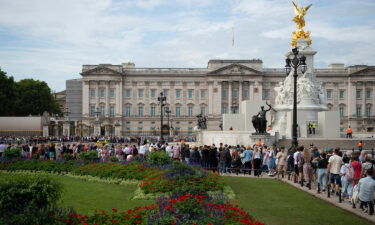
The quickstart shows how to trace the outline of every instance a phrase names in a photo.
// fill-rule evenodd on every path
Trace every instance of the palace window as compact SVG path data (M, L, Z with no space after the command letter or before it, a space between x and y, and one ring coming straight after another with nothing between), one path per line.
M156 106L152 105L151 108L150 113L152 117L155 117L156 115Z
M127 98L131 98L131 91L133 90L129 89L126 89L125 94L126 99Z
M90 105L89 112L90 116L95 116L95 105Z
M151 98L155 98L156 96L156 89L151 89L151 95L150 93L151 97Z
M247 99L248 97L248 91L247 90L243 90L243 91L242 95L244 99Z
M222 114L226 114L227 112L227 107L223 105L221 110Z
M238 96L238 91L236 90L232 90L232 99L236 99Z
M327 92L327 99L332 99L332 90L327 90L326 94Z
M176 96L175 96L178 100L181 96L181 91L182 90L178 89L176 91Z
M105 89L100 89L99 92L99 96L100 98L104 98L105 96Z
M356 99L361 99L361 90L356 90Z
M110 89L110 98L115 98L115 90L114 89Z
M125 105L125 116L130 116L131 114L131 105L127 105L126 107Z
M163 91L163 95L166 97L170 96L169 95L169 90L168 89L164 89Z
M356 108L356 116L359 117L361 116L361 105L357 105Z
M339 108L339 113L340 117L343 117L344 115L344 108L345 107L341 106Z
M193 116L193 106L188 106L188 115L189 117Z
M96 94L95 89L90 89L90 98L95 98L96 96Z
M342 99L340 100L344 99L344 92L345 94L344 90L340 90L339 93L339 99Z
M144 94L144 90L142 89L138 89L138 96L139 98L143 98Z
M200 111L201 116L202 115L206 115L206 107L205 106L201 106Z
M188 98L191 99L193 98L193 89L189 89L188 92Z
M143 116L143 108L145 107L141 106L138 106L138 114L136 115L141 116Z
M206 98L206 90L200 90L200 94L201 98L202 99Z
M100 115L100 116L104 116L105 110L105 106L104 105L100 105L99 109Z
M265 89L264 91L263 89L263 100L268 100L269 98L269 90Z
M110 117L113 117L115 114L115 106L110 106Z
M227 90L222 90L222 98L225 98L223 99L227 98Z
M188 127L188 132L189 134L193 132L193 127Z
M366 91L366 99L371 99L372 95L372 91L369 89L367 90Z
M366 116L369 117L371 116L371 109L372 109L371 105L367 105L366 108Z
M180 106L176 106L175 111L175 115L176 117L180 117L181 111L181 107Z

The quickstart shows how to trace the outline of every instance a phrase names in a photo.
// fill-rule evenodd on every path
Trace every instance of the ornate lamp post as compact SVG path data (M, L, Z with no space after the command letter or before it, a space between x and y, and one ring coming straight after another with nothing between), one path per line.
M160 92L160 94L158 98L158 99L161 109L160 111L161 113L160 117L161 115L160 122L161 122L160 129L160 143L162 144L164 143L163 132L163 111L164 111L163 109L165 105L166 99L166 98L163 94L163 92Z
M168 108L167 109L166 107L165 112L167 114L167 118L168 130L169 135L170 133L170 115L172 111Z
M304 56L298 56L299 51L297 47L292 49L293 57L291 60L289 57L285 59L286 62L285 69L287 77L290 73L292 68L294 71L293 75L294 81L294 85L293 106L293 116L292 135L292 147L296 147L298 146L297 133L297 79L298 75L297 70L300 66L302 74L303 73L305 73L307 68L306 62L306 57Z

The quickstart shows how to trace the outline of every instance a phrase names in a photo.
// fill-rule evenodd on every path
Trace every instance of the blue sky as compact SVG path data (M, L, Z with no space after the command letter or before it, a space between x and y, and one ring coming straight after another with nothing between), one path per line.
M54 91L65 90L65 80L78 78L83 64L93 64L106 63L117 64L130 61L135 63L137 67L206 67L209 59L244 59L261 58L267 68L283 67L284 55L290 48L290 34L295 29L292 20L294 14L290 0L104 0L0 0L0 67L17 80L25 78L32 78L46 81ZM347 65L362 64L375 65L375 0L297 0L299 4L305 5L313 3L306 17L306 29L312 31L313 47L318 52L315 58L315 67L325 67L329 64L339 62ZM232 26L234 30L234 46L232 46Z

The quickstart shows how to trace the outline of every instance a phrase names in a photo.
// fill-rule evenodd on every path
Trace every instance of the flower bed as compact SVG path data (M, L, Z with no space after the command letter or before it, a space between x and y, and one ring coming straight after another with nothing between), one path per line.
M104 179L140 180L140 187L146 194L151 193L164 193L176 191L182 188L197 187L205 191L212 191L223 190L224 184L223 180L217 175L199 168L195 168L178 162L162 166L153 166L145 162L140 163L136 161L124 164L111 162L105 163L88 163L84 164L78 161L64 161L60 162L45 160L17 160L19 161L3 162L0 163L0 170L13 171L43 171L57 173L70 173L74 175L85 176L87 175Z
M153 224L196 224L235 225L240 224L261 225L264 224L254 219L250 215L237 205L228 204L211 201L209 197L202 195L195 195L187 194L169 198L167 197L161 197L157 199L156 204L148 206L138 207L121 212L114 208L110 213L103 210L99 211L95 211L95 215L83 215L74 213L66 217L55 217L57 224L73 225L96 224Z

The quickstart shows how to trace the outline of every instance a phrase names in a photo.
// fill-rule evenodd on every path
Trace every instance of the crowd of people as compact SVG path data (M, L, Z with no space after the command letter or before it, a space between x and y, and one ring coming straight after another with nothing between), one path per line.
M18 147L22 148L22 157L29 159L35 157L46 160L61 160L64 154L68 154L73 158L77 158L80 152L96 151L99 161L106 162L115 156L120 161L129 161L136 157L142 158L151 152L158 151L165 151L173 159L192 165L199 165L209 170L223 174L247 174L259 177L265 174L272 177L278 178L287 176L296 183L304 184L311 189L312 183L316 184L318 191L324 193L330 191L334 194L354 203L357 198L360 202L360 208L368 210L370 215L374 213L373 195L375 191L374 163L373 156L363 150L342 152L339 148L323 151L311 144L309 148L301 146L288 151L284 147L266 146L260 140L257 144L250 146L237 145L233 146L223 144L207 146L190 146L185 143L177 142L161 144L144 140L141 144L137 138L136 143L97 139L93 138L77 142L55 142L39 143L31 142L23 144L17 143L6 143L0 139L0 158L6 148Z

